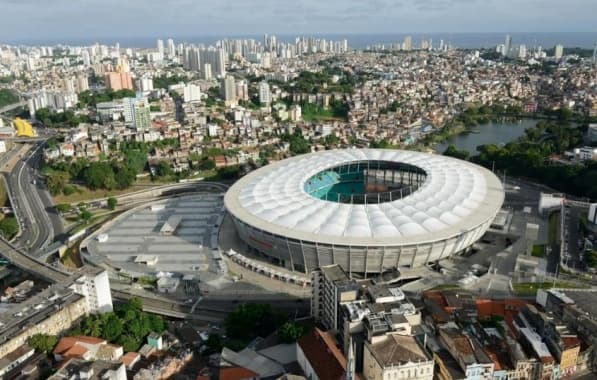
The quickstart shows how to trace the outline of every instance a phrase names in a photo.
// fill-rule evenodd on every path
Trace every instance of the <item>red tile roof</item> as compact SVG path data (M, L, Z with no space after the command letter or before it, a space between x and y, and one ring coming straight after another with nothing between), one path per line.
M248 369L241 367L224 367L220 368L219 375L219 380L242 380L255 378L259 376L258 374Z
M298 343L303 352L317 375L319 379L334 380L339 380L345 377L346 359L336 346L332 337L327 333L315 328L308 334L299 339Z

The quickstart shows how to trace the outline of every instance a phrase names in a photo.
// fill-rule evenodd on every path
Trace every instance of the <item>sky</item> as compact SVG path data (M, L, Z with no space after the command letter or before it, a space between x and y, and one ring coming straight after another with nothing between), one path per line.
M471 32L597 32L597 0L0 0L0 42L35 39L137 37L165 36L256 35L267 33L290 34L351 34Z

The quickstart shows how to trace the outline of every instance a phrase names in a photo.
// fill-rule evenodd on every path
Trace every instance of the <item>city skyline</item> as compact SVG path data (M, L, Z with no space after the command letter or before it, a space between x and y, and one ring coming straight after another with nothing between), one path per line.
M251 35L266 33L289 34L315 33L322 34L405 33L479 33L526 32L532 33L553 32L597 32L597 26L590 17L597 11L597 3L590 0L573 0L565 2L553 0L516 2L511 0L505 2L473 0L427 0L423 1L403 0L396 2L386 0L317 2L311 0L300 2L264 0L251 2L232 0L216 4L208 4L203 1L173 0L150 4L134 0L125 2L86 0L74 3L63 0L54 1L51 7L38 0L2 0L4 21L0 26L0 41L22 41L38 39L87 38L155 37L162 35L182 36ZM23 16L35 27L23 28Z

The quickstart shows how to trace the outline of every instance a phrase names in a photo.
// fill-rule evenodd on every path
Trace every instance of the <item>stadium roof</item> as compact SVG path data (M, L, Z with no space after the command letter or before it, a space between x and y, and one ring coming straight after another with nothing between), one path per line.
M504 199L504 191L500 180L489 170L468 162L444 156L411 151L370 149L348 149L318 152L290 158L259 169L242 178L231 187L225 198L225 204L229 212L242 221L254 227L274 234L302 240L341 245L367 245L376 246L414 244L440 240L459 235L493 219L501 207ZM401 199L377 204L345 204L318 199L305 192L304 185L307 180L321 171L356 161L384 161L411 164L426 172L425 182L413 193Z

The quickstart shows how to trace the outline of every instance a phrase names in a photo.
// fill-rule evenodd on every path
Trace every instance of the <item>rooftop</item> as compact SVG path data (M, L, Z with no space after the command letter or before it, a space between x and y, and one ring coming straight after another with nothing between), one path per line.
M395 365L400 365L411 362L417 362L430 360L414 337L391 334L381 341L374 344L366 343L369 349L379 364L383 367Z
M490 171L468 162L442 156L411 151L368 149L346 149L320 152L293 157L261 168L240 179L230 188L225 197L226 209L237 218L250 225L271 233L302 240L343 245L355 244L377 246L391 244L402 244L435 241L458 235L464 230L469 230L493 219L500 209L504 199L504 191L499 179ZM319 172L342 164L371 161L374 160L401 163L417 167L426 173L426 180L418 189L408 196L390 202L375 204L345 204L330 202L313 197L304 190L304 183Z

